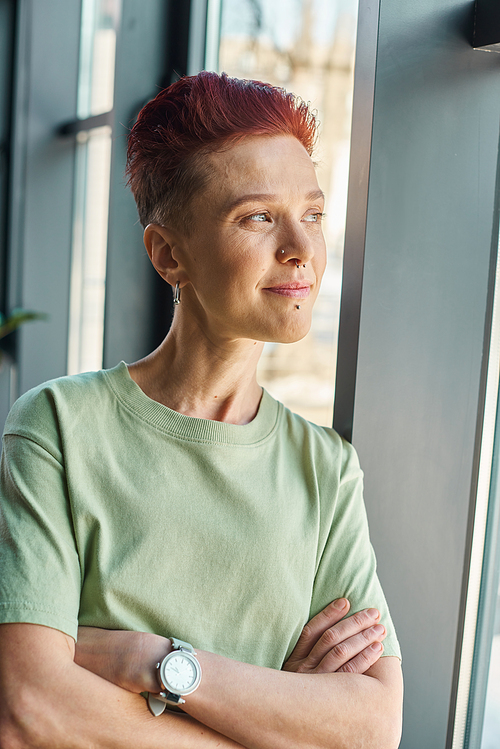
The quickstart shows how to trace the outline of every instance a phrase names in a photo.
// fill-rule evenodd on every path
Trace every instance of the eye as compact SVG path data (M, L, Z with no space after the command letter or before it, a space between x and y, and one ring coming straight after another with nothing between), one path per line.
M325 217L325 213L317 212L319 213L306 214L308 215L304 216L303 221L313 223L321 223L322 219Z
M257 213L252 215L247 218L250 220L256 222L263 222L267 221L269 217L267 213L263 212L261 213Z

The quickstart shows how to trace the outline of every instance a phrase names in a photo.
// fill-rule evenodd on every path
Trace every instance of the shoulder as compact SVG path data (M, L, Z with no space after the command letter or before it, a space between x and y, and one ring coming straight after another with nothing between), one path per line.
M125 365L120 365L112 370L92 372L58 378L41 384L22 395L13 405L5 423L4 435L15 435L27 437L36 440L38 436L49 433L55 429L61 420L76 421L84 413L91 411L98 412L104 401L114 396L108 384L108 377Z
M280 420L281 438L289 440L300 452L303 457L313 464L317 471L325 471L329 474L335 472L338 476L340 482L362 478L362 473L355 448L332 428L315 424L295 413L280 403L281 418Z

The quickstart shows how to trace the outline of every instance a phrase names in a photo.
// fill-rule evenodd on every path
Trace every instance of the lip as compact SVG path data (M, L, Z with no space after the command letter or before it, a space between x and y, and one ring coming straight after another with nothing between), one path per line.
M311 285L310 283L302 281L292 282L265 288L267 289L264 290L278 295L296 299L297 298L304 299L308 297L310 293Z

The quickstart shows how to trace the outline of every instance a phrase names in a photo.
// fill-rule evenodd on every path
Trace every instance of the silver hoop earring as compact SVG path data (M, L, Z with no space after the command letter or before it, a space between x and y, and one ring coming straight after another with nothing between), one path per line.
M176 282L173 298L173 302L175 306L180 304L180 289L179 282Z

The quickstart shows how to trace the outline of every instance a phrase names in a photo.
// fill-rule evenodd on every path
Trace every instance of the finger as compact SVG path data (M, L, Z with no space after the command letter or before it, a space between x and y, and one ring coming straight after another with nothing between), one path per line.
M365 609L354 614L344 619L326 630L318 640L312 649L307 659L309 667L316 668L326 655L332 652L342 654L347 646L346 641L373 627L380 620L380 612L376 609ZM349 657L339 661L337 667L338 667L357 653L352 653ZM365 642L364 647L376 638L372 637L369 642ZM357 652L363 649L360 647Z
M349 663L353 661L364 653L365 655L355 662L358 665L363 663L369 653L365 652L373 645L378 645L386 636L386 629L382 624L377 624L353 636L342 641L333 647L317 666L315 670L316 673L333 673L339 671Z
M337 672L353 673L362 674L364 673L379 660L385 648L381 642L374 642L367 648L350 661L349 661L338 669Z
M307 657L318 640L327 630L341 620L349 611L350 605L346 598L335 600L326 607L314 617L305 625L294 649L290 657L295 660L301 660Z

